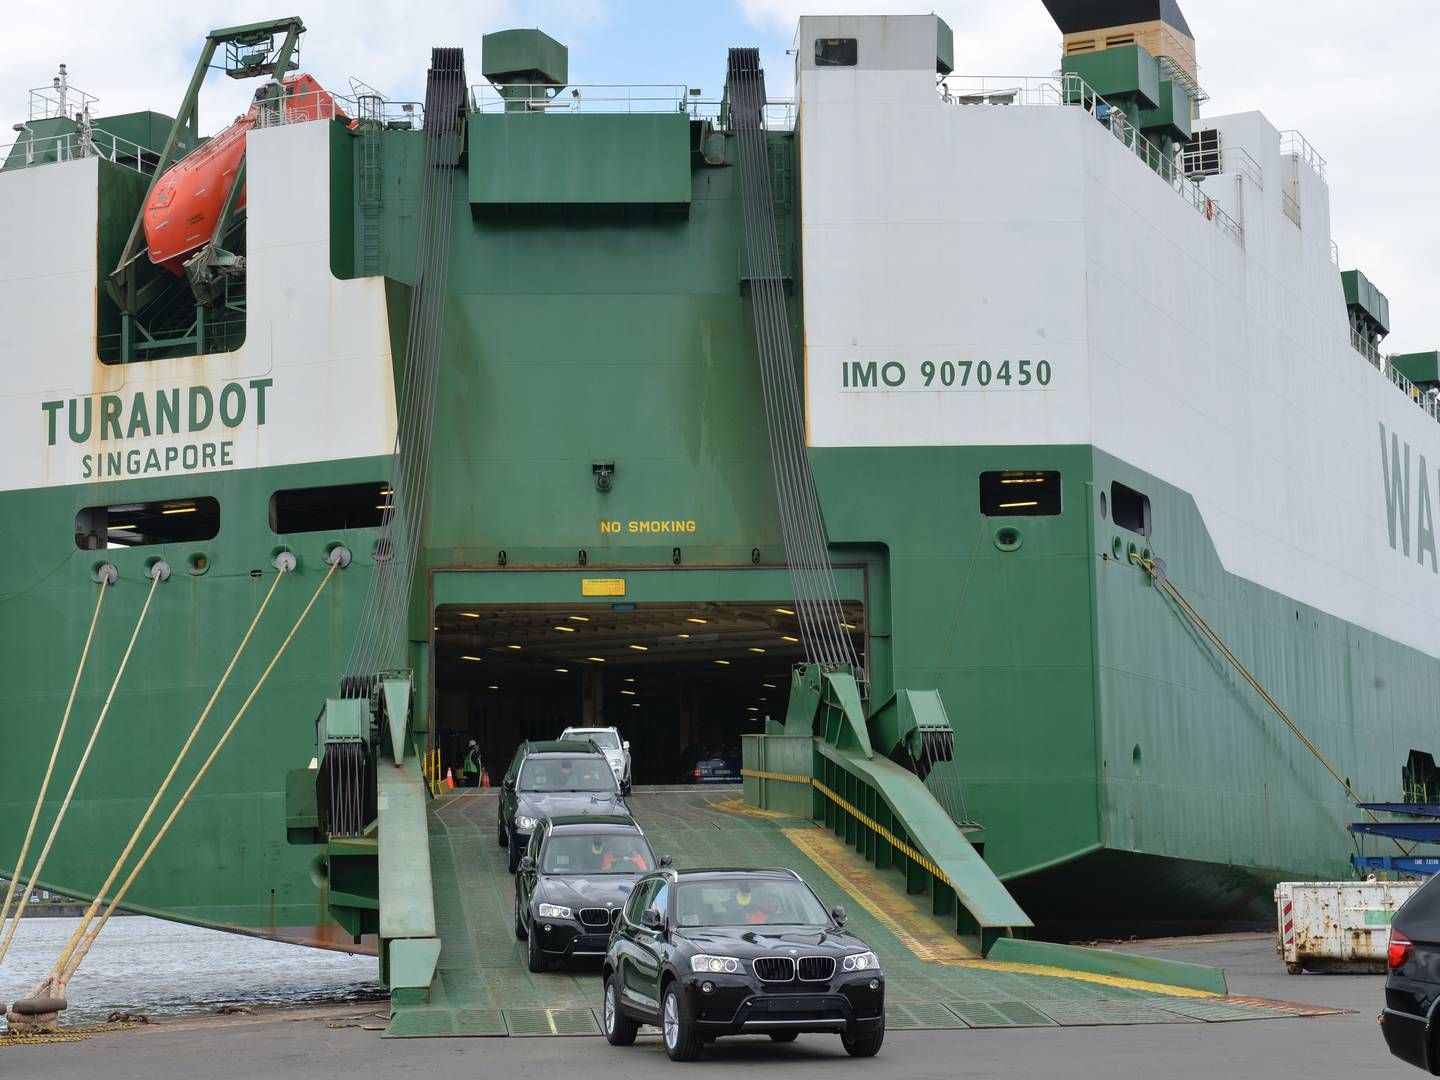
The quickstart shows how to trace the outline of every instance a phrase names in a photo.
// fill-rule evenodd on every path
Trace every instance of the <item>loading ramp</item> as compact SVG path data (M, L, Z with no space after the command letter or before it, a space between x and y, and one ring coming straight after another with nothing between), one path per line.
M794 868L814 887L826 905L843 904L851 917L848 925L880 954L888 980L887 1025L891 1029L995 1027L1198 1022L1285 1017L1298 1013L1277 1003L1255 1003L1126 979L982 960L916 897L905 896L895 875L878 869L814 821L746 806L738 788L637 790L628 802L659 854L672 854L678 865L782 865ZM532 974L526 969L523 945L512 934L513 881L495 837L495 792L445 794L429 804L428 833L436 927L443 944L428 1003L394 1004L386 1037L503 1036L597 1036L601 985L596 962Z

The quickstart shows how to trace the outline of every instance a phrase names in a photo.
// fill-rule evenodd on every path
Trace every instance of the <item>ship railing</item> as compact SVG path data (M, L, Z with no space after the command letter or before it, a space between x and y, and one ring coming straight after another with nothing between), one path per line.
M658 84L581 84L558 86L551 84L510 84L503 95L489 82L471 86L472 111L487 113L540 114L553 113L667 113L688 112L690 97L700 95L684 85Z
M1379 370L1385 370L1388 365L1384 364L1380 352L1373 343L1360 331L1352 327L1350 333L1352 347L1373 366Z
M1179 152L1163 150L1144 136L1126 117L1122 110L1108 102L1077 74L1063 72L1050 77L950 75L939 81L937 91L943 102L958 106L1065 106L1082 108L1106 128L1176 192L1228 236L1243 244L1243 227L1186 175Z
M325 91L310 91L300 94L287 95L277 102L262 104L258 111L256 127L270 128L319 120L339 120L348 124L377 124L388 130L418 130L423 127L423 105L417 102L393 101L376 94L363 93L353 97Z
M141 173L151 173L159 157L160 152L102 130L93 128L89 131L70 132L39 138L22 133L22 138L7 144L0 144L0 172L54 163L97 157Z
M1422 390L1401 373L1388 360L1383 367L1390 381L1433 419L1440 423L1440 397L1435 392Z
M1291 129L1279 132L1280 149L1281 155L1293 157L1307 165L1323 180L1326 175L1326 159L1318 153L1312 145L1296 130Z
M1225 174L1238 174L1248 179L1261 191L1264 187L1263 167L1242 147L1226 145L1222 146L1215 142L1201 143L1192 141L1181 153L1182 165L1187 176L1198 182L1207 177Z
M786 132L795 130L795 103L790 100L772 100L765 104L762 119L762 128L767 131ZM689 111L691 118L707 120L718 130L728 130L730 125L725 103L720 101L693 101Z
M1066 104L1064 81L1058 76L986 76L952 75L944 78L936 86L943 102L958 105L1019 105L1056 106Z

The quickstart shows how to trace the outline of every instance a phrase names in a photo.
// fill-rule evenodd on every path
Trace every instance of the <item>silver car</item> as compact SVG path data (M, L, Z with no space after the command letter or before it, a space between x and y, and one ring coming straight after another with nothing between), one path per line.
M623 793L628 793L631 787L631 767L630 742L621 739L617 727L567 727L561 735L562 740L592 741L600 750L608 762Z

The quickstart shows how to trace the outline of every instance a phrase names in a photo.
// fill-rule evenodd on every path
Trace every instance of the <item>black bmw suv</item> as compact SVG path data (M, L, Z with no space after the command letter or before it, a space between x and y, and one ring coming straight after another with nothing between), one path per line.
M544 971L551 959L606 955L615 913L625 904L637 880L660 865L640 828L629 815L579 815L542 819L531 836L527 854L521 858L515 881L514 930L517 938L527 942L527 964L531 972Z
M541 819L558 815L591 813L628 814L613 773L602 752L589 741L526 742L520 746L504 778L498 804L497 837L500 847L508 847L508 869L515 873L533 830Z
M1392 1054L1411 1064L1435 1074L1440 1074L1440 976L1440 883L1440 875L1431 878L1396 911L1391 924L1387 960L1388 974L1385 985L1385 1008L1378 1018L1385 1041Z
M878 1053L884 1039L884 978L877 958L864 942L844 931L844 909L826 910L809 886L792 870L663 870L640 879L617 921L604 964L603 1023L611 1045L631 1045L640 1023L659 1025L668 1055L675 1061L695 1060L709 1038L746 1033L765 1033L778 1042L790 1042L803 1032L839 1033L849 1054L865 1058Z

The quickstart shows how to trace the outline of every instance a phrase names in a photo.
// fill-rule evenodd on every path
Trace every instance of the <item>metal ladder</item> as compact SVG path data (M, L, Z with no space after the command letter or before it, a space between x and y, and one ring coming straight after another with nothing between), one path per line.
M380 233L383 204L383 101L379 95L367 93L357 97L360 125L359 170L359 200L362 214L360 272L361 276L374 276L380 273Z

